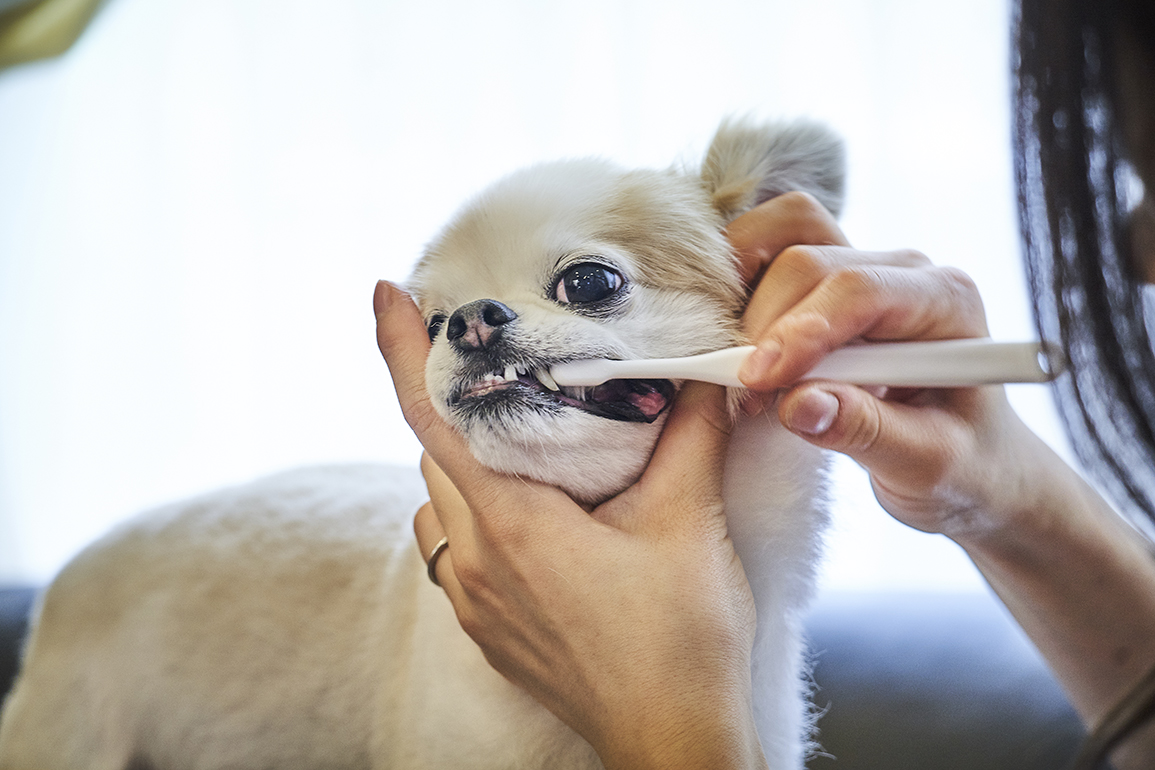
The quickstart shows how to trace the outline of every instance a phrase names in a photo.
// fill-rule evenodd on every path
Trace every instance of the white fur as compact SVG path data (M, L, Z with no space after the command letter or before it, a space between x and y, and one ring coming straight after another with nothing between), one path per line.
M20 677L0 716L0 770L167 768L600 768L588 744L492 669L461 629L444 594L429 582L411 534L411 517L426 495L416 472L364 465L300 470L180 503L131 520L88 548L61 572L42 599ZM410 283L425 314L448 313L476 299L497 299L518 314L504 329L506 352L532 370L553 361L592 356L667 357L711 350L737 341L742 289L721 229L727 220L787 185L804 185L835 209L842 193L839 144L820 128L803 126L722 126L702 173L626 171L595 160L550 164L514 174L465 208L428 248ZM724 484L730 530L755 594L758 624L753 675L759 732L772 768L800 768L810 735L799 616L809 597L823 522L821 456L765 415L740 422L732 440ZM427 385L438 410L466 434L477 457L494 468L558 484L587 504L610 497L638 478L665 417L650 423L611 420L573 408L516 410L484 420L465 419L448 398L469 365L441 331L428 360ZM593 256L622 273L627 285L618 302L604 312L583 313L553 300L549 292L559 270Z

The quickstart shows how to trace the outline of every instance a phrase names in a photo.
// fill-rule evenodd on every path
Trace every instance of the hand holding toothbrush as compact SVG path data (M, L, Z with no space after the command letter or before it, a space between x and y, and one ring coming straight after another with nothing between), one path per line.
M739 380L755 393L746 409L775 408L784 425L813 444L845 453L869 470L879 502L898 519L917 528L965 538L970 528L984 531L995 524L984 512L1020 510L1026 501L1010 497L1035 491L1036 461L1051 454L1014 414L1002 388L863 387L844 381L806 378L828 355L851 344L927 343L946 340L979 340L989 336L981 300L973 282L959 269L936 267L922 254L912 251L874 253L852 250L831 216L807 195L789 194L772 200L731 223L728 234L752 293L744 320L746 333L755 348L738 371Z

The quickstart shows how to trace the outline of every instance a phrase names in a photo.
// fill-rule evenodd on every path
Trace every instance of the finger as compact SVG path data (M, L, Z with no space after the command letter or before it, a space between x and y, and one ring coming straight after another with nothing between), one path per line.
M780 253L791 246L801 244L849 246L848 242L838 226L834 216L811 195L798 192L791 192L772 198L732 221L726 229L726 235L738 258L740 274L748 286L753 286L761 275Z
M472 456L464 439L438 416L429 398L425 386L425 365L430 347L424 321L410 296L388 282L379 281L374 292L374 308L377 324L377 342L388 366L403 414L425 449L437 458L438 462L460 476L459 481L476 474L481 467Z
M719 386L690 381L682 387L639 485L644 494L676 495L692 495L706 501L720 499L722 478L732 425L732 420L726 404L726 390ZM665 506L642 507L642 515L652 511L656 517L667 519ZM688 507L689 512L696 512L695 507Z
M445 534L444 530L439 521L434 507L431 501L421 506L414 518L413 527L419 549L428 562L428 557L434 546Z
M702 474L713 477L720 470L732 427L732 420L726 406L726 392L723 387L702 382L687 381L681 389L653 454L650 465L655 467L658 482L672 481L688 474Z
M472 512L468 504L452 481L427 452L422 454L420 467L430 495L430 500L438 522L438 528L443 535L447 535L463 544L466 537L470 536Z
M839 270L824 280L809 296L776 321L755 342L757 349L745 362L738 376L747 386L757 390L768 390L795 382L827 354L853 340L920 340L969 338L988 334L979 292L966 274L952 268L908 268L885 266L858 266Z
M414 528L419 550L424 560L428 564L442 538L446 537L438 519L432 503L428 502L419 509L414 519ZM437 583L444 588L452 574L452 566L450 562L450 555L447 548L439 553L434 567Z
M458 546L459 564L483 551L492 552L495 548L518 554L540 541L560 541L573 537L574 527L587 523L588 515L563 492L550 486L518 478L498 477L493 482L481 486L468 501L457 488L450 477L425 452L421 460L421 468L430 496L433 509L446 536ZM548 509L552 514L546 518L535 514Z
M781 395L778 406L779 417L785 427L818 446L846 454L876 476L887 479L890 486L912 489L934 489L938 480L952 468L959 453L969 440L964 422L947 410L930 405L916 405L881 400L862 389L847 384L828 382L814 382L801 385Z
M787 248L779 254L764 274L751 298L743 318L744 331L749 339L758 339L774 321L801 302L828 277L842 269L875 265L888 265L902 267L923 267L931 265L929 259L917 251L905 250L886 252L863 252L848 247L796 245Z

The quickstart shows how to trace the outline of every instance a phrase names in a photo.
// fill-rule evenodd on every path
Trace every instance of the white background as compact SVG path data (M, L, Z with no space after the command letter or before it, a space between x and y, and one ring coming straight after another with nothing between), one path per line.
M1032 338L1019 258L1009 151L1009 10L1003 0L939 3L911 0L647 2L387 2L380 0L114 0L66 57L0 73L0 581L44 581L73 553L116 521L144 507L289 466L354 459L414 464L420 449L399 417L373 337L370 297L377 278L403 279L424 242L466 197L502 174L532 161L594 153L631 165L661 166L694 159L723 115L822 118L845 136L851 157L845 232L862 249L913 247L972 273L983 291L995 338ZM823 583L833 589L978 589L982 584L958 550L943 539L906 530L877 509L861 470L844 461L838 471L836 520ZM1017 408L1048 440L1062 448L1046 388L1020 385L1011 392Z

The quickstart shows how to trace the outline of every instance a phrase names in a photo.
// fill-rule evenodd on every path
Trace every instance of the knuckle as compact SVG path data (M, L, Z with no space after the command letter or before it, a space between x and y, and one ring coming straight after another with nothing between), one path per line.
M488 572L478 561L462 550L454 553L452 563L454 574L458 582L466 593L473 596L482 595L487 589Z
M818 200L815 196L810 193L802 191L789 191L778 196L775 200L790 216L801 219L828 215L827 210Z
M842 266L831 273L827 281L836 296L851 298L860 298L873 296L878 294L886 282L879 267L867 265Z
M428 398L419 397L408 399L401 399L402 412L407 422L418 437L424 436L441 423L442 419L433 406L432 402Z
M479 644L483 641L486 625L482 622L478 616L467 607L456 607L456 614L459 624L464 632L472 639Z
M933 264L929 257L922 252L914 249L901 249L891 253L896 263L903 266L922 267L929 266Z
M978 289L977 285L973 279L968 273L961 269L956 267L947 266L939 268L940 274L946 283L951 286L960 293L978 295Z
M967 272L955 267L944 267L940 269L941 279L960 309L969 314L976 316L982 316L984 312L983 304L980 291L975 281Z
M855 453L868 452L878 443L882 428L882 422L877 403L872 399L863 399L860 403L860 408L851 412L850 419L843 422L841 442L846 449Z
M817 280L826 274L829 270L829 265L825 254L821 248L808 245L793 245L782 251L775 260L776 265L781 269L790 274L805 279Z
M725 394L725 398L717 398L713 386L690 382L686 382L678 393L678 405L707 427L710 433L722 438L728 437L732 430L734 411L741 400L744 391L740 389L728 389Z
M775 330L778 336L783 339L792 341L795 346L800 345L809 348L811 341L824 339L831 330L830 320L824 315L814 312L800 312L782 318L778 323Z

